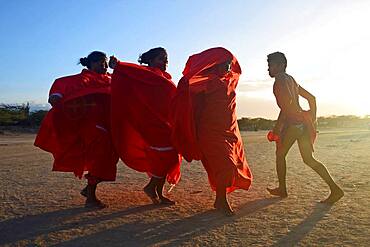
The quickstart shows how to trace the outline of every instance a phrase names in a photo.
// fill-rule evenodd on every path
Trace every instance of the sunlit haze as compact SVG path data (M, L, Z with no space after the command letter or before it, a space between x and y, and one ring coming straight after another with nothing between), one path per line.
M3 3L0 12L1 50L2 66L0 66L0 103L19 103L30 102L36 104L46 103L49 87L55 78L79 72L83 67L76 65L79 58L94 50L102 50L109 55L113 54L122 60L136 62L138 55L153 47L162 46L166 48L169 54L169 63L168 72L172 74L175 84L180 79L182 70L189 55L214 46L222 46L233 52L240 62L243 72L239 84L237 97L238 117L254 117L277 118L278 111L272 91L273 79L268 76L266 58L267 54L277 51L285 52L288 60L287 73L291 74L300 85L316 96L319 116L338 115L370 115L370 88L366 72L370 51L370 34L368 26L370 22L370 1L280 1L210 1L80 1L15 1ZM308 106L302 101L303 108Z

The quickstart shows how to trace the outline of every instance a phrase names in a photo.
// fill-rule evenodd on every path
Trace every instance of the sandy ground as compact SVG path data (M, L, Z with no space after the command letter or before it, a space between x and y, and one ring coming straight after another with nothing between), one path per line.
M230 199L237 212L235 217L227 218L212 209L214 193L210 191L205 171L199 162L189 164L184 162L182 166L183 177L179 185L168 196L177 201L176 206L164 207L152 205L141 190L147 181L146 175L131 170L120 163L117 182L102 184L98 191L98 196L110 206L101 210L88 210L83 207L84 199L78 193L86 182L75 178L72 174L51 172L52 155L33 147L34 134L0 134L0 246L160 246L370 246L370 131L363 130L349 131L321 131L316 146L315 156L326 165L345 192L345 197L332 207L323 205L317 202L325 198L328 192L327 187L313 171L302 162L296 144L288 155L288 180L289 198L282 200L270 197L264 188L276 185L274 162L274 145L266 141L264 132L242 133L246 146L247 157L255 178L252 188L248 191L237 191L231 194Z

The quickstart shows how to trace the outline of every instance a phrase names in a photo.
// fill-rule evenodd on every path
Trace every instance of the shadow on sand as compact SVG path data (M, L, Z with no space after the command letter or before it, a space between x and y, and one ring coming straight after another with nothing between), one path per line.
M213 229L235 222L237 220L280 201L280 198L265 198L252 201L239 206L237 213L234 217L226 217L215 210L210 210L181 219L164 221L162 220L146 222L137 217L135 221L123 224L116 227L101 230L93 234L76 238L65 242L59 243L58 246L97 246L105 242L111 246L135 246L158 245L164 246L171 245L179 245L195 237L206 233ZM165 207L156 205L149 204L126 209L121 211L98 216L94 215L90 215L77 221L68 220L79 214L89 213L93 211L82 207L67 209L36 215L25 216L21 218L7 220L0 223L0 245L15 244L19 241L24 240L32 241L36 238L40 236L65 230L73 229L77 227L86 226L104 221L115 219L133 214L139 214ZM289 233L274 244L273 246L293 246L299 243L329 211L332 206L323 204L317 204L312 213L303 221L292 229Z
M77 226L93 224L97 222L113 219L118 217L122 217L126 215L143 213L145 211L156 209L164 206L150 204L131 208L129 208L122 211L100 216L87 217L77 221L68 222L68 219L72 219L76 215L94 211L94 209L87 209L83 207L73 208L60 210L37 215L30 215L19 218L7 220L0 222L0 245L16 243L17 241L24 240L31 240L41 235L46 235L50 233L71 229ZM59 224L62 222L67 222L63 224Z
M77 238L59 244L58 246L96 246L100 243L105 242L110 246L146 246L150 245L173 246L179 245L184 242L190 239L203 234L215 228L231 223L252 213L262 209L281 200L277 198L270 198L266 199L260 199L252 201L240 206L235 217L226 217L215 210L210 210L185 218L172 221L164 221L144 222L139 220L113 228L107 229L91 235Z
M315 207L312 213L306 219L296 226L285 236L273 245L274 246L295 246L312 230L315 226L330 210L332 206L333 205L324 204L322 203L318 203Z

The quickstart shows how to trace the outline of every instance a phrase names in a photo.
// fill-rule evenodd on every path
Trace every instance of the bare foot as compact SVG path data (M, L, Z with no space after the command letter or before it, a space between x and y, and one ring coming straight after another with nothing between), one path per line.
M344 196L344 194L343 190L338 187L335 191L332 191L328 198L322 201L321 202L321 203L332 204L333 204L339 200Z
M152 188L148 186L145 186L143 190L146 195L152 200L153 204L159 204L160 202L158 198L158 196L155 190L155 188Z
M159 198L161 204L168 205L174 205L175 203L175 201L170 200L170 199L163 196Z
M279 190L281 189L278 187L273 189L267 188L266 188L268 192L272 195L277 196L284 198L288 196L286 191Z
M82 196L87 197L88 191L87 190L88 186L87 186L81 190L80 193Z
M97 199L93 200L86 200L85 204L85 208L93 208L102 209L108 207L108 205L104 204L104 203Z
M214 204L214 208L215 208L219 211L221 212L226 216L230 217L235 215L235 213L228 202L226 201L218 201L216 200Z

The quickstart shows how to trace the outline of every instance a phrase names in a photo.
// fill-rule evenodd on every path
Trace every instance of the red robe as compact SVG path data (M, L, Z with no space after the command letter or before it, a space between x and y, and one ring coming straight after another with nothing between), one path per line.
M88 171L90 175L103 181L114 181L116 177L116 164L118 161L118 156L114 150L110 134L110 75L102 75L88 70L84 70L79 74L65 77L57 79L52 86L49 95L59 95L61 99L47 114L41 125L40 129L33 145L53 154L54 158L53 171L72 172L78 177L81 178L84 172Z
M174 145L187 161L201 160L208 174L209 182L214 191L217 184L227 185L227 192L231 192L236 189L243 189L248 190L251 184L252 179L252 175L246 160L241 136L238 127L235 109L236 105L235 100L236 96L235 91L241 70L236 58L228 51L223 48L213 48L190 57L183 72L183 77L180 81L177 90L176 96L173 101L173 106L171 114L171 121L173 125L173 132L172 137ZM225 63L227 61L232 61L231 70L228 74L220 75L214 69L214 65Z
M170 184L178 184L180 177L180 165L181 159L171 142L171 127L168 120L171 100L175 93L176 87L170 79L171 78L169 74L158 69L127 63L121 62L117 64L112 77L112 134L115 147L120 157L127 166L141 172L147 172L150 176L165 177Z

